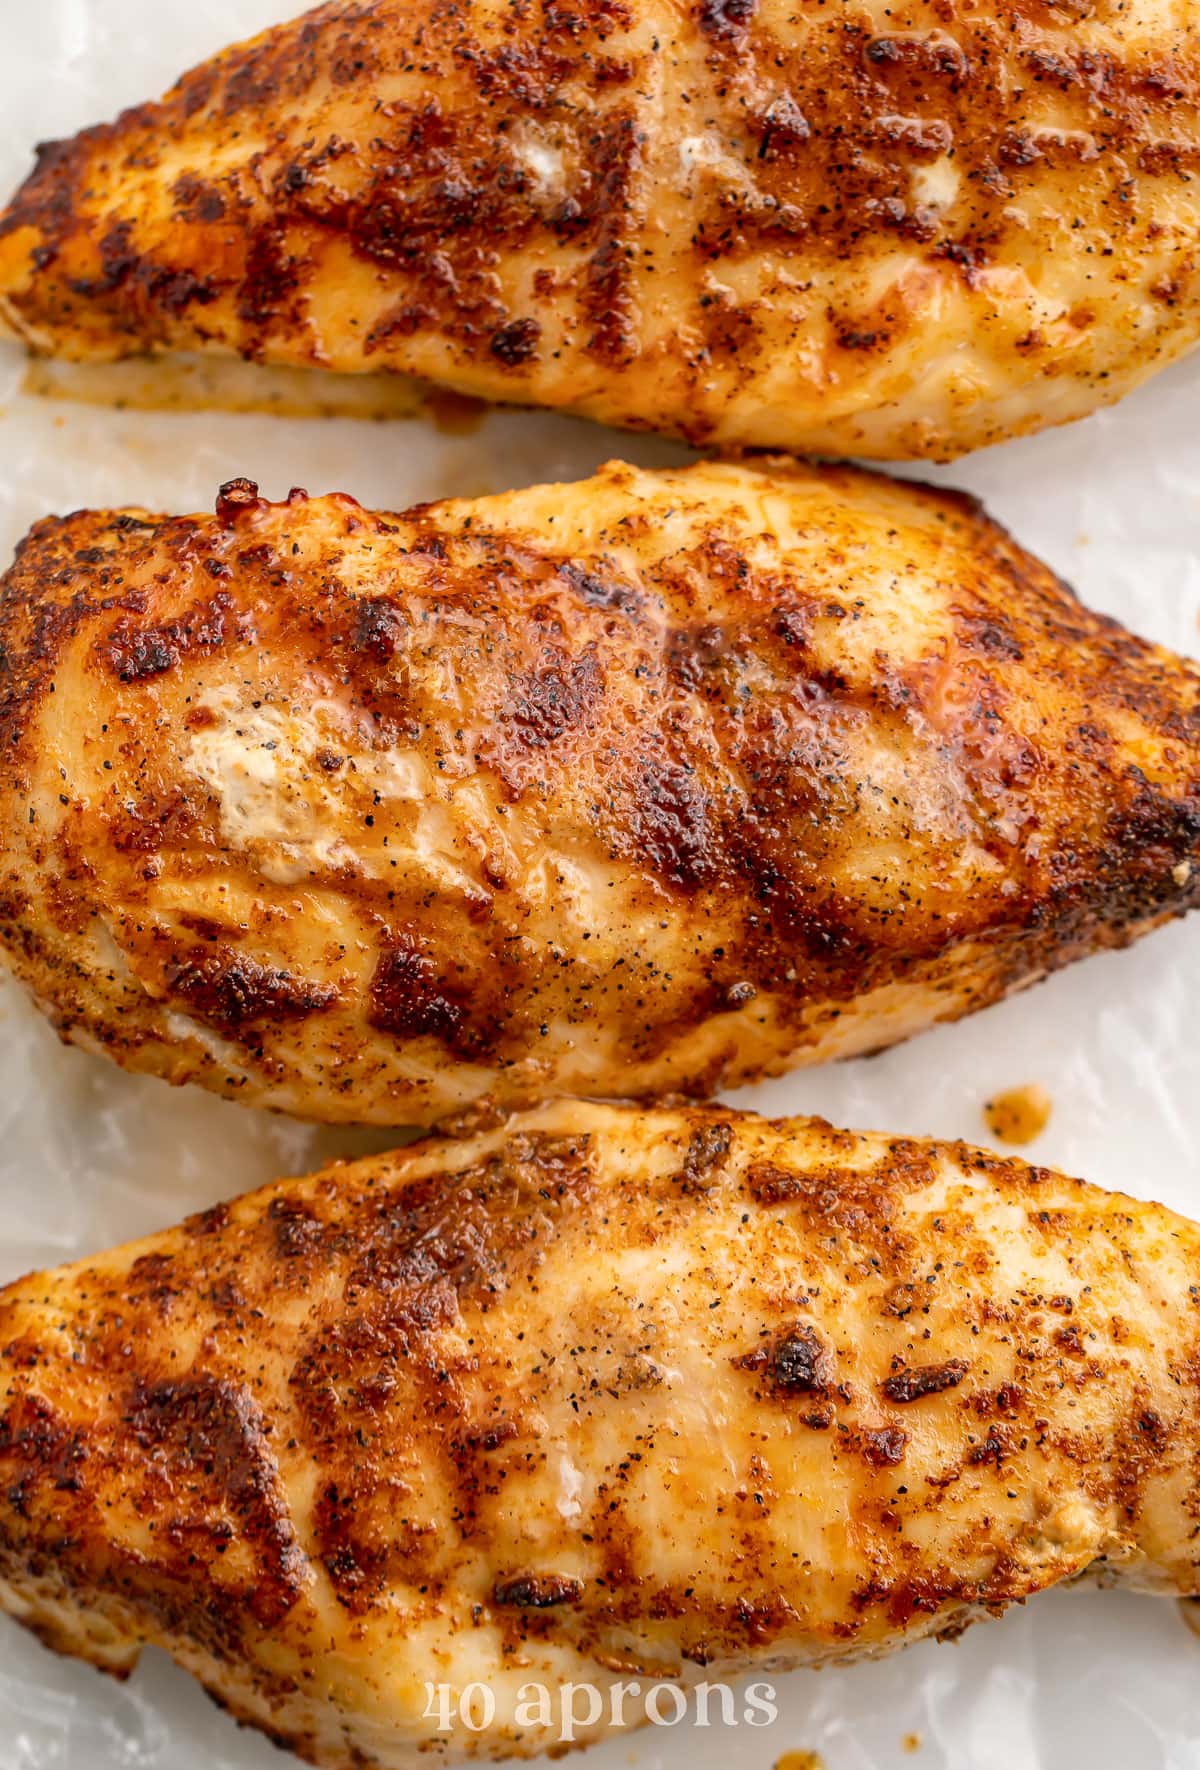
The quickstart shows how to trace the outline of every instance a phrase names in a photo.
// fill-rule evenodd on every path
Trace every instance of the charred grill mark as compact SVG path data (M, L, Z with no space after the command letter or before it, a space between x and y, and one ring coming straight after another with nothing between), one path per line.
M978 651L990 658L1020 663L1024 655L1022 645L1016 635L992 615L957 611L956 629L960 642L967 648Z
M488 1453L496 1450L520 1436L520 1428L515 1420L508 1417L501 1417L469 1434L465 1441L465 1447L468 1451Z
M244 930L232 925L201 913L180 911L176 919L179 926L207 943L216 943L224 941L237 942L243 937Z
M520 1282L524 1261L534 1256L538 1239L548 1234L546 1218L575 1209L588 1193L590 1172L587 1135L571 1140L543 1136L514 1139L502 1156L448 1175L412 1183L368 1201L342 1245L349 1266L348 1295L365 1292L383 1299L391 1311L386 1329L410 1340L440 1325L448 1308L453 1315L455 1294L474 1302L481 1292L493 1296ZM379 1321L366 1317L350 1324L345 1331L373 1357L388 1341Z
M110 665L121 681L144 681L151 676L162 676L179 662L179 648L173 645L161 628L114 629L107 646Z
M187 1220L184 1233L197 1238L205 1238L219 1234L226 1227L230 1220L230 1207L222 1202Z
M63 240L77 224L77 201L85 155L81 152L83 137L76 137L38 143L34 150L34 169L7 208L0 215L0 239L27 226L37 227L43 235L43 242L37 249L36 268L45 268L54 263ZM101 132L94 129L84 132L89 141L95 141Z
M896 70L947 77L956 83L967 74L967 60L960 46L952 39L936 32L924 37L896 37L878 36L868 42L864 53L868 63L880 70Z
M494 1460L521 1432L510 1415L480 1417L468 1397L473 1361L447 1355L446 1335L470 1313L495 1307L510 1292L521 1295L592 1196L589 1138L517 1137L486 1162L368 1193L340 1220L336 1255L345 1283L342 1299L308 1334L290 1379L306 1442L323 1468L336 1472L318 1501L315 1523L318 1547L342 1604L358 1615L375 1603L387 1584L403 1579L434 1590L453 1539L442 1524L434 1528L421 1505L421 1493L363 1450L393 1441L396 1420L423 1420L431 1435L430 1453L453 1487L456 1529L467 1533L485 1496L496 1490Z
M134 1442L149 1457L151 1470L163 1467L187 1498L170 1534L179 1546L183 1566L196 1566L221 1553L234 1536L255 1554L253 1583L231 1600L247 1605L256 1622L267 1628L277 1625L300 1598L307 1582L307 1561L295 1535L277 1465L269 1447L266 1422L249 1389L206 1372L176 1381L150 1382L137 1378L125 1418Z
M251 326L264 327L293 317L303 289L304 265L303 260L287 249L285 227L281 221L273 220L259 226L251 236L245 260L244 272L237 293L237 316Z
M1154 788L1134 764L1127 771L1129 794L1126 802L1112 812L1107 832L1109 854L1113 857L1114 869L1144 880L1151 894L1163 900L1179 902L1180 886L1175 869L1185 867L1184 887L1194 882L1196 868L1192 860L1200 843L1200 777L1185 797L1170 797Z
M810 125L791 94L785 91L775 98L764 113L758 152L759 160L785 154L809 141L812 133Z
M990 1425L983 1441L975 1444L969 1449L967 1460L972 1466L979 1467L991 1464L996 1471L1000 1471L1011 1448L1009 1433L1003 1425Z
M636 237L642 220L636 190L645 138L633 114L618 115L614 124L601 130L597 138L595 215L598 240L587 267L582 309L593 328L586 345L587 353L615 367L629 363L637 354L639 314L635 294Z
M665 748L645 746L637 757L624 823L613 832L622 850L631 859L654 870L665 882L684 890L693 890L719 875L722 860L717 833L711 824L708 795L694 768L665 752Z
M688 692L712 692L720 694L723 686L722 678L733 643L732 637L719 625L707 624L699 626L672 630L667 637L665 656L667 669L673 678Z
M340 997L335 986L297 978L281 968L264 965L247 955L223 946L215 948L197 947L167 968L167 985L170 992L180 998L188 1010L220 1032L235 1035L243 1026L267 1019L294 1021L332 1009Z
M771 1207L791 1201L803 1195L806 1189L805 1179L773 1163L761 1162L750 1165L746 1171L745 1184L755 1203L765 1207Z
M437 986L437 970L432 960L409 941L396 941L384 952L377 966L371 992L373 1025L400 1038L432 1036L446 1041L456 1035L464 1017L463 1007L449 999Z
M1178 1430L1174 1423L1166 1420L1143 1392L1134 1395L1131 1412L1118 1431L1114 1448L1114 1497L1125 1519L1133 1523L1141 1517L1153 1471L1168 1459ZM991 1427L979 1460L993 1460L998 1470L1005 1456L1013 1454L1012 1434L1001 1427Z
M355 1521L359 1511L359 1497L352 1491L344 1492L337 1483L330 1482L320 1491L314 1513L314 1534L320 1549L322 1561L341 1603L351 1611L362 1613L383 1592L388 1572L388 1559L385 1546L376 1543L364 1544L355 1528Z
M172 319L178 319L192 305L204 307L217 300L220 291L211 278L188 269L176 269L159 263L151 256L140 253L134 246L134 224L126 219L114 224L99 240L99 272L98 276L70 279L67 285L71 293L89 300L119 295L128 302L142 309L162 308Z
M754 304L738 306L733 298L722 293L715 293L703 308L702 323L706 351L714 361L735 359L747 373L760 350L758 317Z
M53 691L54 678L63 656L82 631L93 626L105 632L112 620L145 615L147 592L130 586L129 549L137 550L153 534L161 544L186 546L194 535L194 526L187 518L164 523L146 523L128 514L97 518L82 515L64 522L51 519L35 525L17 547L14 564L0 584L0 752L19 750L31 712ZM206 625L204 604L192 611L200 628Z
M409 1582L428 1587L434 1575L438 1545L437 1530L413 1513L417 1499L407 1482L374 1478L368 1473L348 1469L344 1480L327 1483L319 1492L314 1513L314 1532L323 1563L340 1604L355 1617L368 1614L396 1583Z
M113 814L108 827L108 838L117 854L154 856L163 849L185 844L190 840L199 822L197 808L183 787L176 787L165 793L150 792L124 804ZM185 914L179 917L179 926L210 940L222 937L234 942L242 937L242 930L222 929L219 936L212 924L202 928L194 927Z
M83 1433L69 1426L46 1400L34 1393L18 1393L0 1416L0 1465L7 1480L6 1501L20 1518L29 1520L35 1495L72 1495L79 1492L88 1450Z
M180 1293L176 1279L176 1264L173 1257L162 1253L150 1253L141 1256L132 1263L129 1276L131 1302L146 1302L155 1307L164 1318L170 1315L173 1306Z

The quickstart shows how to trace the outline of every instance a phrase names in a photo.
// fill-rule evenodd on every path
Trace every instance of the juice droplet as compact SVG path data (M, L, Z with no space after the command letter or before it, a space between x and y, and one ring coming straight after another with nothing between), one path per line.
M1000 1141L1013 1145L1027 1145L1042 1133L1049 1121L1052 1110L1052 1100L1046 1090L1036 1084L1026 1084L998 1094L984 1105L984 1116L990 1133Z

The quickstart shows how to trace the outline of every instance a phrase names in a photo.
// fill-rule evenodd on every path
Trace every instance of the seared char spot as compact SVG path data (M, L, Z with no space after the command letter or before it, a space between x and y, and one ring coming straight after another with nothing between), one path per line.
M791 149L807 142L812 132L809 123L790 93L784 92L772 102L765 114L757 157L764 159L785 154Z
M755 1163L746 1170L745 1184L755 1202L765 1208L792 1201L803 1194L805 1188L802 1178L791 1172L772 1163Z
M169 622L148 626L137 626L127 613L119 618L101 647L108 669L122 682L133 683L151 679L174 669L184 658L210 655L228 643L245 638L250 630L249 617L236 612L230 593L222 589Z
M209 277L187 268L173 268L158 262L152 256L141 254L134 246L133 222L122 220L113 225L101 238L99 244L100 272L99 277L71 278L67 285L71 292L88 300L117 296L125 299L132 310L144 300L161 308L175 320L191 305L207 306L216 299L219 291Z
M903 1460L908 1441L908 1435L900 1426L888 1425L880 1428L865 1428L861 1434L861 1454L870 1467L877 1469L882 1469L896 1466Z
M407 623L402 611L394 602L385 597L364 598L356 603L354 614L353 643L355 650L366 653L382 663L394 656Z
M433 1037L448 1042L455 1040L464 1022L464 1006L443 990L435 962L413 942L399 937L379 957L371 987L370 1024L399 1038Z
M463 1458L472 1452L489 1453L499 1449L519 1436L520 1429L516 1421L506 1415L470 1432L466 1437L462 1446Z
M826 1397L832 1384L835 1366L833 1356L810 1324L800 1322L763 1342L751 1352L735 1357L732 1361L737 1368L763 1375L778 1395Z
M728 1123L707 1123L701 1125L692 1135L679 1178L685 1194L706 1190L708 1176L722 1167L732 1142L732 1129Z
M225 202L220 190L193 172L185 172L176 181L172 189L176 213L181 220L209 224L220 221L225 213Z
M195 1238L205 1238L219 1234L230 1222L230 1207L224 1203L219 1203L188 1219L184 1227L187 1234Z
M512 1578L497 1582L493 1590L493 1602L500 1607L543 1609L576 1602L583 1596L583 1583L577 1579L556 1575L530 1575Z
M1023 657L1023 649L1015 634L996 618L984 615L971 615L960 612L956 616L956 627L961 643L969 649L979 652L992 659L1019 663Z
M169 642L161 630L146 630L136 629L128 633L114 632L109 647L109 655L114 672L124 682L140 681L166 672L179 661L179 652Z
M667 636L666 657L668 668L683 688L689 691L703 690L710 672L716 678L732 649L731 638L720 625L709 623L672 630Z
M438 1545L438 1532L412 1504L412 1490L403 1480L380 1477L353 1461L340 1480L328 1482L317 1494L313 1520L315 1541L340 1604L356 1616L369 1612L395 1584L426 1582Z
M906 1404L957 1386L966 1374L969 1367L965 1361L955 1359L942 1364L901 1370L891 1375L881 1383L880 1388L887 1399L895 1403Z
M323 1226L321 1221L303 1200L284 1194L273 1199L268 1210L268 1217L275 1227L275 1251L284 1259L302 1258L316 1250L323 1238Z
M246 477L238 477L222 485L216 501L215 512L219 522L226 526L232 526L244 515L264 505L264 501L260 497L258 484Z
M758 0L700 0L698 16L701 28L711 36L720 40L734 39L743 35L752 21L757 8Z
M644 601L644 594L638 588L615 579L604 572L588 569L574 561L567 561L558 566L558 576L591 607L616 610L634 616L640 609Z
M301 282L299 265L284 244L285 229L281 220L270 218L255 229L250 237L245 260L245 273L237 292L237 307L239 318L251 325L264 325L288 316L290 298L295 296Z
M541 332L540 324L532 318L522 318L508 322L494 333L490 342L490 354L507 367L518 367L532 360L536 355Z
M181 998L189 1011L219 1031L234 1032L249 1022L267 1019L298 1020L332 1008L339 996L334 986L296 978L286 971L266 965L226 947L211 949L197 947L168 970L169 991Z

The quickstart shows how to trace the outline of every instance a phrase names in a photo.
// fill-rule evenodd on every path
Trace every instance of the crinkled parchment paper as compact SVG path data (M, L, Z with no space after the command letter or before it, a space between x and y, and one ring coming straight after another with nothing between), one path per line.
M817 1751L830 1770L1074 1770L1200 1770L1200 1646L1170 1602L1082 1591L1053 1595L969 1632L959 1645L924 1645L881 1665L779 1679L780 1719L769 1729L649 1731L594 1750L588 1769L765 1770L789 1750ZM1002 1088L1035 1081L1053 1096L1054 1113L1033 1157L1200 1215L1200 1051L1195 1004L1200 965L1200 918L1062 975L1025 997L880 1057L746 1091L740 1102L773 1111L814 1110L853 1126L983 1140L982 1103ZM20 355L0 347L0 554L42 513L117 502L173 511L209 507L218 483L245 472L277 498L296 482L314 491L345 490L382 507L584 473L614 452L651 464L678 457L672 446L537 415L493 414L469 435L423 420L389 422L115 410L26 396ZM382 1138L324 1133L119 1072L96 1059L62 1048L11 985L0 985L0 1280L169 1224L191 1209L345 1150L379 1147ZM1185 652L1200 648L1200 356L1098 420L977 456L941 476L973 490L1099 607ZM1 0L0 185L7 192L25 172L34 140L68 132L164 88L185 65L287 14L286 0ZM0 1620L0 1770L281 1770L273 1748L230 1723L160 1655L150 1652L125 1688L51 1656L15 1626Z

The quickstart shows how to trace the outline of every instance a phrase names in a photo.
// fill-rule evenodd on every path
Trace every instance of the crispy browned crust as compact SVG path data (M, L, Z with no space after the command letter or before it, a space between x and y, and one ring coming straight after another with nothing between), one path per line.
M194 69L162 100L40 150L37 167L0 221L0 304L35 347L86 358L165 348L214 348L274 362L408 370L487 397L577 409L621 425L671 429L692 439L875 455L945 455L1087 413L1190 347L1197 335L1200 137L1196 0L1058 6L1035 0L990 7L912 0L883 14L859 0L610 0L585 6L537 0L339 0Z
M0 1599L61 1649L127 1668L144 1642L162 1643L239 1713L329 1767L406 1764L436 1737L422 1680L493 1687L498 1719L474 1750L528 1753L554 1738L512 1726L516 1690L528 1680L610 1681L839 1660L940 1634L1084 1571L1180 1594L1200 1591L1200 1230L1166 1211L965 1147L854 1136L812 1120L773 1123L720 1109L646 1113L564 1102L467 1140L435 1142L274 1186L142 1243L0 1293Z
M1090 612L967 500L861 473L775 464L756 470L714 465L655 475L613 465L592 481L378 517L343 496L267 505L241 484L225 490L215 518L81 513L34 528L0 594L0 832L0 941L61 1030L131 1066L323 1119L425 1124L483 1097L510 1107L562 1092L629 1097L710 1090L803 1063L875 1048L988 1003L1084 953L1119 944L1196 901L1200 796L1196 668Z

